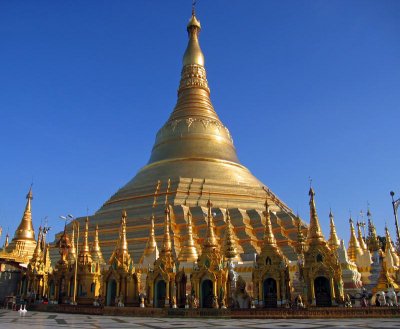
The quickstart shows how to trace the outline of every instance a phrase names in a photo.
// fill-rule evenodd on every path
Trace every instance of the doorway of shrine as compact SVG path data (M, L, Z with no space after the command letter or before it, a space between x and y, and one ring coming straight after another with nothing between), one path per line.
M115 280L113 279L107 282L107 294L106 305L109 306L113 306L115 303L115 299L117 291L117 284Z
M271 278L267 278L269 279L264 280L263 284L264 300L264 307L269 308L276 308L277 306L277 285L275 280Z
M201 301L200 307L205 308L210 308L212 307L213 299L213 283L211 280L207 279L201 282L201 294L200 303Z
M328 307L332 305L331 297L330 292L330 285L329 281L326 277L320 276L321 277L317 277L314 281L314 287L316 302L316 306L319 307Z
M158 280L156 283L156 287L155 291L154 302L155 307L159 307L160 308L164 307L165 303L166 293L166 282L163 280Z

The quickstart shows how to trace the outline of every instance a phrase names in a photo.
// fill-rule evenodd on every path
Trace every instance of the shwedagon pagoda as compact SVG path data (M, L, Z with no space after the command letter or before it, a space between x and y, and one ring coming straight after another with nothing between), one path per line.
M150 308L276 308L296 305L300 307L358 306L368 303L391 303L396 306L400 280L399 248L391 238L387 227L385 246L377 235L370 211L368 211L368 234L363 234L360 223L349 222L350 239L347 247L336 233L333 213L329 213L330 223L330 235L327 240L322 233L316 209L317 198L312 186L309 191L310 219L307 225L276 195L239 162L230 132L220 120L211 102L203 55L198 40L201 25L193 10L187 29L189 40L184 54L177 103L166 123L158 131L149 161L132 180L119 190L93 215L75 219L57 234L54 242L46 241L47 226L41 228L36 236L32 224L32 187L27 196L27 204L20 224L10 243L8 235L0 257L1 271L0 300L11 297L31 302L44 300L50 304L69 304L124 307L131 306Z

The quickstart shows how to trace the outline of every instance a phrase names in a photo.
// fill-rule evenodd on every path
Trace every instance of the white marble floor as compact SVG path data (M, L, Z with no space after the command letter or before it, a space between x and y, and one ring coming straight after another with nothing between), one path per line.
M281 319L277 320L265 319L240 319L192 318L154 318L132 317L110 316L92 316L75 314L36 312L27 312L24 316L17 312L8 310L0 310L0 329L13 329L28 328L32 329L51 328L125 328L207 328L211 327L228 328L400 328L400 319L328 319L320 320L316 319L312 320L308 319L301 320L293 319Z

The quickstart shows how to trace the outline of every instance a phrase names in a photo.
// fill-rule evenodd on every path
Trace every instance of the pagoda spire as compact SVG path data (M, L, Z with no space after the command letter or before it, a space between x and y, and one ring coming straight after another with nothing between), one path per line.
M91 255L94 262L98 262L100 265L104 265L105 263L101 250L99 243L98 230L98 225L96 225L94 240L92 246L91 251Z
M9 244L9 234L7 231L5 243L4 246L5 249Z
M36 246L33 254L32 259L36 259L35 260L39 258L41 254L42 250L41 249L41 243L40 243L42 235L42 226L40 226L39 229L38 237Z
M151 227L149 237L147 241L146 246L143 253L143 257L149 256L150 255L157 249L157 245L155 237L154 214L153 216L152 214L151 221Z
M309 203L310 207L310 222L308 238L309 243L314 243L318 241L320 242L324 240L324 239L320 226L316 210L314 195L315 197L315 193L312 187L311 186L309 191L310 201Z
M337 235L335 225L333 219L333 215L331 209L329 214L330 222L330 229L329 246L332 251L336 249L340 246L340 241Z
M399 266L399 258L395 251L391 238L388 227L386 225L385 227L386 239L386 243L385 252L386 256L391 255L393 259L393 265L398 266Z
M197 261L199 255L198 254L195 244L193 236L192 215L190 211L191 210L188 210L187 217L188 218L187 225L187 230L184 242L178 258L179 261L184 262L193 262Z
M123 265L128 266L131 262L131 258L129 254L127 239L126 232L126 224L127 214L125 210L122 213L121 219L121 223L119 237L115 248L112 254L108 263L113 264L116 260L119 265Z
M368 219L368 231L367 244L368 248L371 252L378 251L380 250L381 244L377 236L376 230L371 218L371 213L369 209L368 209L367 213Z
M35 236L33 227L32 223L31 202L33 198L32 189L32 185L26 197L27 199L26 207L25 208L23 217L19 226L15 234L15 239L20 239L35 240L34 236Z
M239 252L234 234L230 216L229 209L226 209L226 229L224 237L223 246L222 250L224 255L226 259L233 259L240 260Z
M82 247L79 252L79 263L83 265L87 264L92 262L92 258L90 252L88 240L88 222L89 220L87 215L85 222L85 228Z
M295 246L295 250L298 255L302 255L304 253L306 246L306 238L303 233L301 229L301 221L299 216L297 213L297 237Z
M356 236L352 218L350 217L349 221L350 223L350 238L348 250L348 254L350 261L355 262L357 262L357 258L361 256L363 253L361 248L360 247L359 242Z
M213 223L212 208L212 204L210 198L207 203L208 211L207 219L208 219L207 229L206 236L203 246L206 249L210 249L218 247L218 245L214 232Z
M169 227L170 221L170 210L169 205L170 204L166 203L165 209L166 219L165 218L164 234L162 243L162 247L160 256L163 255L170 254L172 251L172 245L170 235L170 225Z
M368 248L364 240L361 230L361 222L360 224L357 220L358 239L359 243L362 250L364 252L368 250Z
M276 240L272 230L272 226L270 216L268 199L265 202L265 221L266 219L265 226L265 230L264 234L263 245L268 245L277 246Z
M74 224L72 227L71 241L71 245L68 251L68 262L71 263L75 263L76 258L75 239L75 233Z

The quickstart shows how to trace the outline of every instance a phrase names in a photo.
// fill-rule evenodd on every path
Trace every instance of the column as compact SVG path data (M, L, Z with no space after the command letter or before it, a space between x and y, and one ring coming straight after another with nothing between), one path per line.
M258 282L258 288L259 300L259 304L261 307L264 305L264 301L263 297L264 298L262 289L263 287L263 282L261 281Z
M336 305L336 303L337 305L335 296L334 281L332 277L330 280L330 287L331 295L332 305Z
M276 280L277 298L277 306L280 307L282 303L281 300L281 294L280 287L281 289L280 284L280 280L278 280L280 279Z
M166 283L166 294L165 303L165 307L169 307L170 293L170 286L169 277Z
M315 289L313 279L310 279L310 284L311 294L312 304L310 305L315 306L316 306L316 304Z

